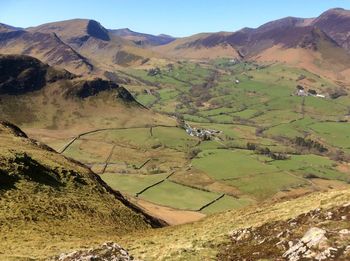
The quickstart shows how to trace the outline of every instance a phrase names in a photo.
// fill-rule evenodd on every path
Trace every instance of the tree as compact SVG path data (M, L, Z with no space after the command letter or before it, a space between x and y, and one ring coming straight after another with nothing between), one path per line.
M308 93L312 95L317 95L317 92L315 90L311 89L310 90L309 88Z

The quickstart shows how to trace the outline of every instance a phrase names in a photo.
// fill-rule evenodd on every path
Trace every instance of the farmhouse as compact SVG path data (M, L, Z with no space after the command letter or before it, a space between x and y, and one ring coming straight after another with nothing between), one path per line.
M185 123L185 129L187 133L191 136L199 137L200 138L204 140L209 140L211 139L217 135L222 133L222 131L215 130L211 129L204 129L191 127L189 124Z
M298 96L311 96L321 98L326 98L326 95L317 93L315 90L311 89L310 89L306 91L303 86L298 85L297 87L296 94Z
M298 89L296 94L298 95L296 96L308 96L308 95L305 91L304 89Z

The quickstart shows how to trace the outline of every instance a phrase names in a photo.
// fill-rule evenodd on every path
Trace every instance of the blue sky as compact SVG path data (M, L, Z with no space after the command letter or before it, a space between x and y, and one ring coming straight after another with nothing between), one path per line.
M350 0L290 0L286 1L280 0L203 0L0 0L0 22L20 27L27 27L49 22L77 18L84 18L95 19L107 28L114 29L127 27L135 31L156 34L164 33L176 36L186 36L201 32L234 31L244 27L256 27L266 22L287 16L308 17L315 17L329 8L340 7L350 10Z

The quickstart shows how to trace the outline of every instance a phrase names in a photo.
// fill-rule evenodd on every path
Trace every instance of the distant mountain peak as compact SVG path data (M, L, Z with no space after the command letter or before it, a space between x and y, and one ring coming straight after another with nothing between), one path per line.
M91 19L82 19L78 18L76 19L66 20L62 21L44 24L37 27L28 28L29 31L48 33L55 33L61 38L66 41L73 38L80 38L83 36L89 36L105 41L110 41L108 30L102 26L99 22Z
M346 11L346 9L342 8L334 8L330 9L327 11L325 12L333 12Z
M347 10L343 8L332 8L334 9L330 9L324 12L319 16L320 18L331 15L335 15L346 16L350 17L350 10Z
M0 23L0 32L8 32L13 31L24 30L21 28L12 26L2 23Z
M169 43L176 39L174 37L164 34L155 35L136 32L128 28L123 28L119 29L109 30L109 32L113 35L121 37L131 41L138 45L154 45L152 46L163 45Z
M87 33L93 37L106 41L109 41L110 39L108 32L108 30L103 27L100 23L94 20L89 20L87 27Z

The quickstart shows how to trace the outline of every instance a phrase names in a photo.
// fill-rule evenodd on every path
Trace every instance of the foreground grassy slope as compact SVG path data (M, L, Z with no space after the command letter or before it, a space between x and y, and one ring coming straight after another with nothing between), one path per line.
M125 205L127 201L117 192L113 194L101 179L84 166L59 155L48 147L26 137L24 133L8 123L0 122L0 260L25 257L40 258L76 247L83 244L106 240L111 236L119 236L137 230L144 230L150 227L152 223L142 214Z
M222 244L230 241L229 233L244 228L261 226L263 224L281 220L285 220L296 217L301 214L320 208L326 209L337 206L338 207L350 202L350 189L345 190L335 190L324 193L316 193L296 199L284 202L272 204L267 202L258 207L250 207L239 210L234 210L219 214L213 215L195 223L174 227L170 227L158 230L149 231L141 235L137 234L129 235L121 239L120 243L127 247L131 253L137 257L148 260L216 260L219 249Z

